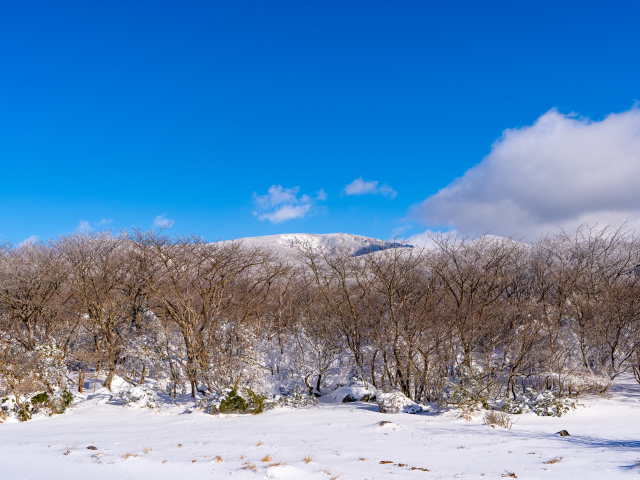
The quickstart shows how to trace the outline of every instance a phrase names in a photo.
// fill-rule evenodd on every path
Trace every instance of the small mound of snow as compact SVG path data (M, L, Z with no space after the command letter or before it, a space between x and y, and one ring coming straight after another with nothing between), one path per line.
M276 395L273 400L266 400L266 409L279 408L285 407L292 408L302 408L318 404L318 401L316 397L305 392L294 391L286 395Z
M415 414L427 412L430 410L417 404L400 392L392 392L390 393L381 393L377 395L377 403L381 413L389 413L393 414L398 413L404 413Z
M123 387L118 391L117 396L122 399L126 407L135 408L153 408L151 409L159 408L156 392L150 388L144 385L137 385L139 386Z
M351 385L345 386L338 388L330 393L322 396L321 398L323 403L330 403L339 402L346 403L360 401L368 402L376 400L377 390L371 386L365 387L364 384L353 384Z

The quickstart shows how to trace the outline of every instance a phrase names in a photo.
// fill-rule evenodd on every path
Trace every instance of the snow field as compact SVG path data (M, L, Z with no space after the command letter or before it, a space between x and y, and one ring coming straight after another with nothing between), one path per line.
M89 476L93 479L123 479L231 478L318 479L327 480L403 478L441 479L460 478L500 478L511 473L522 479L594 479L625 478L640 472L635 463L640 457L637 429L640 419L640 397L638 385L628 378L613 387L610 397L592 397L580 401L584 406L560 418L538 417L533 414L515 415L516 425L510 430L484 425L480 415L467 422L453 410L415 415L379 413L375 403L324 403L301 409L280 408L253 416L214 416L201 413L185 414L183 406L188 406L187 397L182 398L180 408L163 402L160 410L124 408L120 401L109 402L110 393L103 389L87 393L84 400L69 413L22 423L8 422L0 425L0 476L3 480L62 479ZM565 428L571 436L562 438L555 433Z

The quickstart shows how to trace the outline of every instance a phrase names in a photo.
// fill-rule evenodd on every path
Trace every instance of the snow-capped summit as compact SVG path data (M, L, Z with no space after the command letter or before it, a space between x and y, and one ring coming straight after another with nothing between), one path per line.
M308 246L320 250L346 250L354 256L357 256L391 248L406 247L412 247L411 245L401 244L363 236L341 233L321 234L293 233L255 237L249 237L241 239L245 245L255 245L270 248L286 255L294 252L296 247L301 245Z

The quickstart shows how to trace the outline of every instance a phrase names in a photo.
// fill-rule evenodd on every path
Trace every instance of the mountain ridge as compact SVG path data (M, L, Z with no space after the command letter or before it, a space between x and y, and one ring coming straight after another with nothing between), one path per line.
M266 247L287 255L294 253L296 246L301 245L308 246L313 249L324 250L346 250L350 252L352 256L358 256L367 254L392 248L413 248L413 245L403 244L359 235L343 233L318 234L300 233L285 233L281 234L263 236L239 238L246 245Z

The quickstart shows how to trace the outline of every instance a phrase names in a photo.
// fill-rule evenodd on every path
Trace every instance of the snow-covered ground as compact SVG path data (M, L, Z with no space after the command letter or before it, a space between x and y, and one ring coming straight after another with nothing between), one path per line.
M94 479L261 478L292 479L327 479L438 478L501 478L511 473L522 479L597 479L620 478L640 473L636 462L640 457L640 386L629 377L615 384L608 396L584 398L580 402L583 406L560 418L538 417L530 413L513 417L518 421L511 430L487 427L479 417L470 421L463 420L453 411L418 414L381 414L374 403L324 403L301 409L275 409L259 415L218 417L201 413L183 413L187 404L185 397L179 408L166 401L159 410L125 408L118 402L109 402L109 394L103 389L86 392L83 400L67 414L22 423L6 422L0 425L0 478L4 480L90 478ZM555 433L564 429L571 434L562 438ZM393 422L379 426L380 421Z

